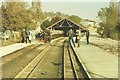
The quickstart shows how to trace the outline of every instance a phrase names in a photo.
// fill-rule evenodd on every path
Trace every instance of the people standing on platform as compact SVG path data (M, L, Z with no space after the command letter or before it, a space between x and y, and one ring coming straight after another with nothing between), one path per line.
M81 29L77 29L79 30L76 30L76 34L78 47L80 47L80 43L81 33Z
M35 42L35 31L33 30L31 31L30 32L30 37L29 37L31 41L31 42Z
M31 44L32 38L32 32L33 31L29 30L29 38Z
M25 41L26 36L25 29L23 29L21 35L22 39L21 42L24 43Z
M30 44L31 42L30 38L29 40L30 32L27 27L26 32L26 43L29 41Z
M45 32L43 32L42 35L42 39L45 40Z
M86 31L86 36L87 44L89 44L89 40L90 32L89 31L90 30Z
M67 33L67 34L69 38L69 43L72 42L75 48L75 43L73 39L74 35L75 35L73 30L71 28Z

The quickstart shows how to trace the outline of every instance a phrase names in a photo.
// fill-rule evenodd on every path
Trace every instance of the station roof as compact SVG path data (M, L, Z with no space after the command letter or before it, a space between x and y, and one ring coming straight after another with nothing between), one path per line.
M61 20L48 27L47 29L52 29L50 28L57 30L67 30L71 29L75 30L81 28L81 31L87 31L87 29L81 26L80 26L74 22L66 18L65 18Z

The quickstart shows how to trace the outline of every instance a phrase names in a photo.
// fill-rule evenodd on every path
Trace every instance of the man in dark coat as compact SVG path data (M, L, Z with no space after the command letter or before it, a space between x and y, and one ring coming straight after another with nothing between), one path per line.
M87 44L89 44L89 38L90 34L89 30L85 32L87 33L86 34Z
M26 29L23 29L21 35L22 39L21 42L24 43L26 35L25 30Z

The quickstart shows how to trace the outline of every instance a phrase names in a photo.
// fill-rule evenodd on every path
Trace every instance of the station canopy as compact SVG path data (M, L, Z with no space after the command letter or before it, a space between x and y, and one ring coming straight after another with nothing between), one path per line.
M52 25L47 28L48 29L60 30L64 30L63 31L72 29L75 30L80 28L82 32L86 32L87 30L87 29L81 26L80 26L74 22L66 18L65 18L61 20Z

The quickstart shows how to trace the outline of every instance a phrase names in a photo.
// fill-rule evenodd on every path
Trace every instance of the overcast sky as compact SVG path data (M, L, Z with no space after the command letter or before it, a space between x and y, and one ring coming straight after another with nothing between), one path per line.
M82 18L88 19L97 20L96 15L97 17L97 13L100 9L101 8L107 7L109 4L109 2L42 2L42 10L45 11L52 12L50 11L56 12L60 12L71 15L77 15Z
M97 17L97 14L101 7L102 8L107 7L109 5L109 1L111 0L37 0L42 2L42 10L45 11L52 12L50 11L56 12L60 12L70 15L77 15L82 18L88 19L97 20L96 15ZM30 1L29 2L33 0L21 0L24 1L28 1L26 2ZM5 0L0 0L0 1L4 1Z

